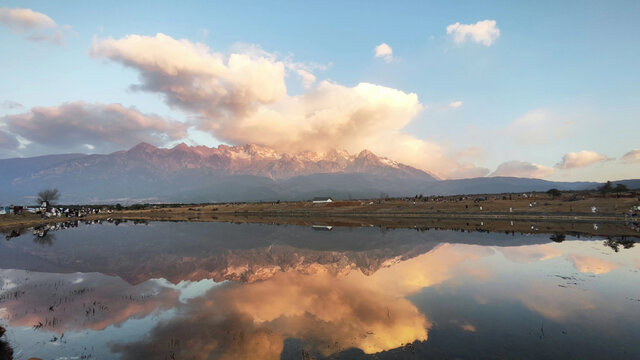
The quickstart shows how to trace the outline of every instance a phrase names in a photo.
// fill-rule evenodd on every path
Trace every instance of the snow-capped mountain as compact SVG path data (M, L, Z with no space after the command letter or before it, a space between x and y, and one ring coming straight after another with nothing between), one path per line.
M326 153L306 152L295 154L279 153L268 147L250 144L241 146L231 146L221 145L217 147L195 146L191 147L183 143L170 149L158 148L145 143L141 143L127 151L122 151L106 155L92 155L68 161L32 175L38 177L96 167L119 172L145 168L159 175L166 175L172 172L193 169L201 170L219 175L248 175L265 177L273 179L284 179L296 176L323 173L360 173L406 177L418 177L432 180L432 176L425 172L376 155L366 149L354 156L343 150L332 150Z
M282 193L281 189L274 190L274 186L282 186L282 182L293 181L296 189L312 197L315 191L300 184L301 177L321 176L328 190L340 189L362 195L362 189L378 194L382 189L367 183L372 181L390 184L409 181L422 183L436 180L433 176L423 171L374 154L366 149L357 154L350 154L343 150L333 150L323 153L307 151L295 154L281 153L265 146L253 145L208 147L204 146L189 146L183 143L169 149L156 147L145 143L141 143L128 150L104 155L57 155L33 158L0 160L3 172L0 176L0 181L6 185L0 194L9 198L1 201L18 201L19 197L28 197L43 188L58 187L67 201L116 201L120 199L142 200L205 201L258 200L277 198L290 199L299 198L299 193ZM314 179L310 179L311 183L319 185Z

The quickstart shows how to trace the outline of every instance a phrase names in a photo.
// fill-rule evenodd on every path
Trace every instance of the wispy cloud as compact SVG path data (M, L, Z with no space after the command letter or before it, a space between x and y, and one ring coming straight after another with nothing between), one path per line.
M11 100L6 100L0 103L0 107L11 110L16 109L23 108L22 104L19 103Z
M374 49L375 57L378 58L383 58L385 62L389 63L393 61L393 52L392 47L385 43L381 43L381 44L375 47Z
M0 23L6 26L14 32L26 34L28 40L39 42L49 42L61 45L65 44L65 36L73 31L69 25L58 25L55 21L45 14L26 8L14 8L0 7Z
M486 46L491 46L500 35L500 31L496 24L496 20L483 20L473 24L462 24L457 22L446 27L447 34L454 36L453 37L454 43L459 44L465 43L466 41L470 40L476 43L480 43Z

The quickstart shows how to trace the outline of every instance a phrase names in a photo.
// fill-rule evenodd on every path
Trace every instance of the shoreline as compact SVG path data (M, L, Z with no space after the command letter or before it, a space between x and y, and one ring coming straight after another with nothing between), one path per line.
M222 221L248 223L301 224L339 224L393 227L435 226L446 223L453 228L488 227L484 223L501 225L491 226L493 231L514 231L515 224L531 223L534 228L543 224L565 224L561 226L554 225L550 229L571 231L571 223L588 232L589 227L607 229L617 234L635 236L640 234L626 225L631 221L640 222L640 217L625 217L625 212L640 203L637 199L593 198L570 202L559 199L538 198L522 200L491 200L476 202L472 200L449 202L417 202L402 200L360 200L340 201L324 204L313 204L308 202L216 204L171 206L149 205L147 209L131 209L115 210L111 213L92 214L79 218L43 218L38 215L27 213L20 215L0 215L0 232L5 233L9 231L69 221L137 220L142 221ZM599 209L597 213L590 212L593 205ZM539 203L534 206L529 206L533 202ZM594 229L590 232L603 233ZM525 231L524 226L516 226Z
M640 232L629 226L629 222L623 219L607 217L577 216L572 218L547 216L542 217L495 215L491 217L481 216L461 216L457 214L422 216L384 216L321 214L284 216L284 214L250 213L237 214L229 213L204 213L206 212L183 214L191 216L168 216L162 213L143 213L135 211L111 214L95 215L79 218L27 219L10 223L0 222L0 232L6 234L15 231L21 232L36 227L74 221L90 223L99 222L218 222L242 224L256 224L358 228L365 227L377 227L383 229L411 229L419 231L434 229L464 231L475 231L538 234L580 234L590 236L627 236L640 238Z

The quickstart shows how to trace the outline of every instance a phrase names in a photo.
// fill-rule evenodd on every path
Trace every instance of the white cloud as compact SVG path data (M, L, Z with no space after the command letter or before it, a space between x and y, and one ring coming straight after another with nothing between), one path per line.
M312 87L312 77L298 71L306 68L291 65L291 60L279 61L274 54L270 54L254 46L246 46L226 55L214 52L204 44L174 39L159 33L155 36L128 35L120 39L94 39L90 53L93 57L109 59L135 69L140 73L141 82L133 88L163 94L167 103L197 116L196 129L208 132L220 140L234 144L252 143L270 146L280 151L296 152L305 150L324 151L337 148L357 153L366 148L376 153L431 172L437 176L446 177L461 165L454 159L444 155L444 150L436 144L419 139L402 130L424 108L415 94L369 83L362 83L349 87L328 81L321 81ZM287 94L285 78L290 71L305 79L310 88L302 95L292 96Z
M522 161L508 161L500 164L494 172L489 175L492 176L504 176L511 177L534 178L544 178L549 176L555 172L553 168L533 163Z
M492 45L495 40L500 36L500 30L497 28L495 20L483 20L473 24L461 24L457 22L446 27L447 34L453 35L453 39L456 44L462 44L468 40L488 46Z
M45 14L25 8L12 8L2 7L0 10L0 24L3 24L16 33L24 33L28 35L26 39L37 42L51 42L59 45L64 44L66 33L72 32L71 27L67 25L58 25L55 21Z
M607 160L608 158L595 152L583 150L579 152L570 152L563 156L562 161L555 165L557 168L564 169L581 168L599 162Z
M0 23L4 24L15 31L24 32L30 31L36 29L44 29L57 27L57 24L50 17L42 13L32 11L31 9L9 8L4 7L0 9Z
M167 120L156 115L141 113L134 108L127 108L119 104L93 104L81 102L74 102L52 107L36 107L25 113L0 117L0 125L3 125L7 132L37 145L52 148L58 151L77 151L88 148L104 152L119 150L136 144L143 141L155 144L163 144L168 141L180 139L186 136L186 125L177 121Z
M622 157L622 161L627 164L636 163L640 162L640 149L635 149L628 152Z
M462 106L463 104L463 102L459 100L457 101L451 101L453 102L449 103L449 107L454 108L458 108Z
M303 84L305 88L309 88L313 86L313 85L316 81L316 76L314 75L310 72L306 70L302 69L297 69L296 72L300 77L302 80Z
M377 58L382 58L386 61L384 62L390 63L393 59L393 51L392 49L389 45L385 43L381 43L380 45L376 46L374 50L376 59Z

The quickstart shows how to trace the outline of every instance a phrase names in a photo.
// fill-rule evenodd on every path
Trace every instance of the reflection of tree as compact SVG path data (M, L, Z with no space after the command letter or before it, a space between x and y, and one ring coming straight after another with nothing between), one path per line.
M7 234L6 235L5 237L8 242L11 238L20 236L21 234L20 230L11 230L11 232Z
M40 233L34 236L34 237L33 241L38 244L43 246L47 245L48 246L52 246L56 239L55 238L55 234L51 233L52 232L45 231L44 233Z
M0 359L13 359L13 350L6 341L0 339ZM5 330L4 328L0 326L0 337L1 337L5 334Z
M611 248L616 252L619 252L620 245L621 246L625 249L629 249L634 247L635 243L635 241L631 239L627 239L624 237L620 238L608 238L604 241L603 245Z
M550 236L550 240L554 241L555 242L559 243L563 242L566 238L566 235L564 234L558 233Z

